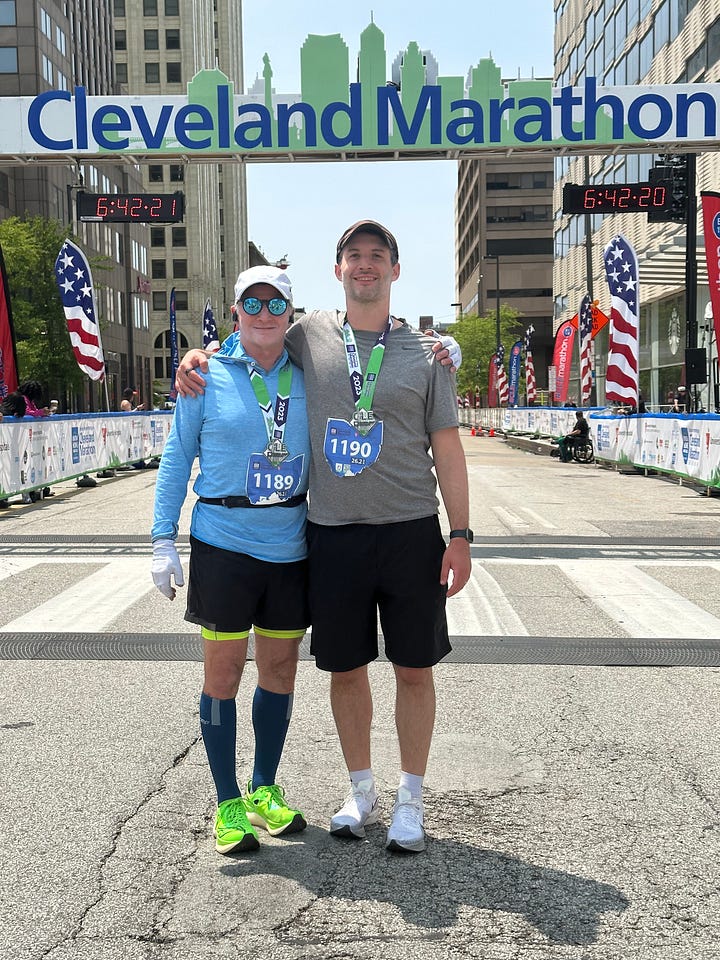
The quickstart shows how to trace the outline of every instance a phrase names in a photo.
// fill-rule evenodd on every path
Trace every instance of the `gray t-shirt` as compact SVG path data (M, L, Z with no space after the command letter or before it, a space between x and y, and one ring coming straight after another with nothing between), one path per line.
M352 419L354 407L342 330L345 314L337 311L314 311L289 328L286 343L292 360L304 369L311 445L309 520L322 525L375 524L411 520L436 514L438 509L433 461L430 451L430 435L433 431L458 426L456 383L454 375L433 360L432 340L403 325L389 333L372 406L376 419L383 421L384 437L379 459L354 477L337 477L324 456L324 439L328 418ZM354 331L363 374L378 333Z

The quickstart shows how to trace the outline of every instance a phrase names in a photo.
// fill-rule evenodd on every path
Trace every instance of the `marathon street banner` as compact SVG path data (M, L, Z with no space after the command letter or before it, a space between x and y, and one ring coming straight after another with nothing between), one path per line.
M0 498L100 470L113 468L161 455L172 423L172 411L133 412L99 415L57 415L47 418L5 418L0 425Z
M0 400L18 389L18 372L12 314L11 302L4 259L1 247L0 250Z
M575 327L568 322L561 325L557 330L553 358L553 365L556 371L556 381L554 395L556 402L564 403L567 399L571 370L572 356L575 333Z
M716 344L720 342L720 193L704 191L701 196L704 229L705 251Z
M508 405L512 407L518 404L521 361L523 341L518 339L513 345L510 351L509 368L509 378Z
M497 355L496 353L490 358L488 372L488 405L491 407L499 406L498 401L498 372Z
M340 34L309 35L298 54L301 93L277 93L272 85L273 65L267 53L264 74L247 94L236 93L234 83L218 69L200 71L189 81L185 96L90 96L86 87L45 91L34 97L3 97L3 123L0 129L0 159L36 158L105 157L124 154L207 159L241 153L246 160L279 153L287 160L333 153L332 159L355 159L365 151L390 155L418 151L440 154L515 149L579 150L594 145L596 152L652 150L653 144L715 145L720 135L720 90L716 83L604 86L591 75L576 86L554 87L551 79L503 79L501 70L490 57L450 70L413 39L392 64L387 61L385 36L374 21L362 33L355 54ZM381 86L368 80L354 82L356 62L360 78L382 78Z

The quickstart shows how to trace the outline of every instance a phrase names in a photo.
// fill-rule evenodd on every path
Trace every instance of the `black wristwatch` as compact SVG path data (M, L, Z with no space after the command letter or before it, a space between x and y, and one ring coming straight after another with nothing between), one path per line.
M474 538L473 531L469 528L465 528L463 529L459 529L451 530L449 534L449 539L460 538L464 539L468 541L468 543L473 543Z

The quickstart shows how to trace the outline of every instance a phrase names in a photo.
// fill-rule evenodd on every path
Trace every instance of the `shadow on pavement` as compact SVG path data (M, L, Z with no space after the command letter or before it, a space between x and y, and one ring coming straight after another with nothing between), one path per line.
M249 878L274 876L302 884L316 900L283 926L282 939L311 937L321 915L323 936L352 937L356 926L363 927L373 906L361 910L361 901L393 905L406 922L429 931L456 926L464 909L517 914L554 944L588 945L597 941L599 924L605 914L624 912L630 901L614 886L552 868L548 868L466 842L429 837L425 854L394 855L384 850L385 826L368 828L366 841L351 841L332 838L321 828L310 826L307 831L272 847L264 843L259 854L232 859L220 868L225 877ZM362 937L372 939L368 924ZM348 901L349 910L340 909L341 901Z

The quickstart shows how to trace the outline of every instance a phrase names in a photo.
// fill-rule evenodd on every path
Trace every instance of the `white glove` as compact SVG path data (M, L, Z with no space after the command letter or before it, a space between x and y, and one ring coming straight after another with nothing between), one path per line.
M153 542L153 558L151 571L154 583L161 593L171 600L175 598L176 592L171 583L171 577L174 577L176 586L184 586L183 572L179 556L176 549L175 541L168 539L160 539Z
M433 329L427 329L425 334L439 340L443 347L448 351L450 360L453 368L459 369L462 363L462 352L459 343L451 336L447 335L443 336Z
M440 336L441 343L449 352L449 357L452 363L452 365L456 370L459 369L462 363L462 352L459 344L452 336Z

